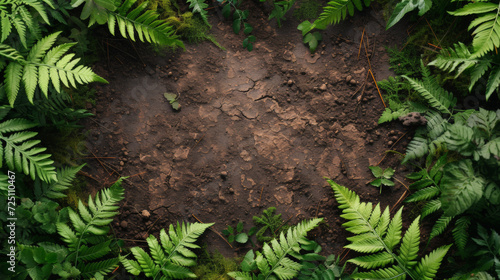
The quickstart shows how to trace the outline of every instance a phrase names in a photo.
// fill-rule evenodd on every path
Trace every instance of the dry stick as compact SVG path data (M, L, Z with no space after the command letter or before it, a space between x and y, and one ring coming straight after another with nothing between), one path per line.
M365 80L361 86L359 87L358 88L351 96L352 99L359 91L360 89L365 87L367 79L368 79L368 72L365 78Z
M397 143L408 133L408 131L406 132L398 139L397 140L389 149L390 150L392 150ZM384 155L382 159L377 163L377 166L381 164L381 163L385 158L387 155L387 153L384 153Z
M409 192L409 187L407 186L401 181L395 177L394 178L394 179L404 186Z
M358 51L358 60L359 60L361 49L362 44L363 42L365 30L365 28L363 28L362 36L361 39Z
M408 190L405 190L405 191L401 197L399 199L392 207L390 210L391 214L392 213L395 207L405 198L407 197L405 195L407 194Z
M234 247L220 234L220 233L216 231L211 228L208 228L215 233L220 237L232 248ZM192 215L198 222L203 223L202 221L197 218L193 213Z
M440 44L440 42L436 35L427 19L424 17L425 20L431 31L438 43L439 46ZM441 49L440 45L439 48Z
M148 171L146 171L132 175L128 176L130 178L137 176L139 176L146 173Z
M440 49L441 51L442 48L433 44L429 43L427 44L437 49Z
M98 161L108 174L109 175L110 175L109 171L107 169L104 165L100 160L100 159L96 157L96 155L92 152L94 151L90 151L93 155L95 159L99 160Z
M274 234L276 234L282 226L286 224L292 217L289 218L277 228L274 232ZM295 217L296 217L300 214L298 212Z
M350 252L350 249L348 249L347 252L346 251L344 258L343 256L340 262L343 262L346 257L347 257ZM346 249L344 249L341 254L342 255Z
M99 182L99 181L90 175L80 170L77 174L80 174L89 178L97 182Z
M155 224L160 218L159 216L156 221L150 226L146 233L146 236Z
M382 101L385 108L387 107L384 101L379 88L377 82L374 77L373 73L370 68L369 71L373 79L377 89L379 95Z
M98 159L96 158L105 159L116 159L116 157L82 157L77 159L94 159L92 158Z
M131 239L127 239L119 238L124 241L139 242L148 242L144 240L137 240Z

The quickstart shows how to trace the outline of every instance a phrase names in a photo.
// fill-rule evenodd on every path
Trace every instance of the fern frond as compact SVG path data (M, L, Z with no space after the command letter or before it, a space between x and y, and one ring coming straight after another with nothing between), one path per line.
M132 1L127 1L114 12L108 10L108 27L111 34L114 35L116 26L117 24L120 34L125 38L129 38L133 41L135 41L135 31L142 42L147 42L161 46L180 47L184 48L184 45L177 35L175 35L175 31L173 27L164 20L158 20L159 14L151 10L144 11L148 4L145 2L129 12L129 10L136 1L137 0L130 0Z
M38 198L44 197L54 199L66 197L67 196L61 192L66 190L70 187L72 182L78 173L85 164L75 167L62 168L56 171L57 180L50 183L46 183L35 181L35 196Z
M472 58L472 55L466 45L460 42L456 43L458 44L454 44L454 48L451 48L442 50L435 60L429 63L428 65L437 67L441 69L450 73L455 71L457 72L455 78L456 78L466 70L472 67L477 64L480 60L476 58Z
M426 279L432 279L420 277L433 277L439 266L442 259L450 246L442 247L422 259L417 266L417 261L420 241L419 218L415 219L407 230L401 242L401 233L402 220L401 218L402 208L399 210L391 221L388 227L384 226L384 230L376 230L380 225L376 223L369 223L379 219L371 219L371 215L379 216L381 212L378 205L374 208L371 207L371 203L361 203L359 196L351 190L339 185L329 179L328 181L335 193L335 197L343 214L341 216L349 221L342 225L349 231L363 237L351 239L351 244L344 247L353 249L358 252L379 252L366 256L358 257L349 261L370 269L380 268L376 270L368 272L353 273L352 277L356 279L405 279L409 277L415 280ZM397 245L400 245L398 256L394 251ZM369 249L377 244L380 249L374 250ZM384 266L395 262L394 266L388 267Z
M19 61L19 62L23 62L24 60L23 56L15 49L8 45L2 44L0 44L0 56L2 56L10 60Z
M469 26L469 30L476 28L475 29L472 34L474 36L473 43L475 57L480 57L500 46L500 4L488 2L478 2L474 3L470 3L459 9L449 13L456 16L465 16L475 14L480 15L474 20L473 20Z
M405 201L406 202L416 202L426 200L428 200L440 194L440 192L439 188L435 186L432 186L418 191L409 196Z
M116 269L119 263L119 258L112 258L101 261L88 263L80 263L77 267L81 272L82 277L86 279L104 279L104 276L109 273Z
M198 13L201 17L205 23L206 25L211 26L208 21L208 14L207 10L205 10L209 5L205 3L205 0L187 0L187 3L191 4L189 6L193 13Z
M410 142L407 147L405 157L402 162L403 164L411 160L423 157L429 151L427 139L422 137L416 136L410 141Z
M196 278L196 275L190 271L187 267L196 265L196 254L189 249L200 248L194 243L203 232L214 224L188 223L177 224L177 226L170 225L168 234L163 228L160 232L160 242L152 235L147 238L148 246L150 250L151 256L141 248L137 247L132 248L131 250L137 262L123 258L120 259L126 270L135 275L139 275L143 271L146 276L155 278L161 274L168 279L173 279Z
M50 154L42 154L47 148L36 147L41 141L31 139L38 133L23 130L36 126L32 123L23 119L11 119L0 124L0 152L0 168L3 164L4 159L9 169L20 171L30 176L34 181L36 176L46 182L51 182L57 180L54 166L52 166L53 161L49 159ZM11 134L11 132L17 132Z
M273 239L270 243L264 243L262 251L264 253L257 252L255 259L252 251L249 252L245 258L246 268L242 267L245 272L230 272L228 275L237 279L245 280L248 279L280 279L287 280L296 278L303 265L293 260L289 256L299 259L303 258L300 256L301 245L307 246L313 243L306 239L307 233L318 225L323 220L318 218L307 221L302 221L297 226L289 228L286 234L282 231L278 239ZM255 267L259 270L260 274L255 275L250 273L248 267Z
M471 223L471 221L470 217L466 216L462 216L455 221L455 226L452 231L454 240L456 244L460 251L464 250L466 245L469 238L469 227Z
M437 272L441 264L441 262L451 246L452 245L445 245L435 250L428 255L424 257L421 261L417 266L415 270L417 277L413 279L431 280L434 279L435 275Z
M430 234L428 242L429 242L435 237L443 233L446 229L450 223L452 221L453 217L445 216L443 215L437 220L432 229Z
M422 16L425 13L430 9L432 5L432 1L428 0L403 0L398 3L395 8L389 19L387 24L386 29L389 29L402 19L404 15L418 8L419 10L418 16Z
M448 92L438 85L436 81L433 78L429 78L428 81L423 82L418 80L413 79L407 76L403 75L406 80L408 80L413 89L417 91L417 93L427 101L430 106L443 113L451 114L449 108L453 107L456 103L456 99L452 93Z
M56 32L41 39L34 45L26 58L22 60L19 59L8 64L5 72L6 84L6 92L11 106L13 107L22 82L24 83L25 91L29 101L33 104L33 98L37 85L47 97L49 80L51 81L57 92L60 92L60 85L61 83L68 87L76 88L78 84L87 84L93 82L101 82L106 83L108 82L96 74L88 67L80 65L76 66L80 59L73 59L74 54L63 55L73 44L65 44L51 48L55 42L60 32Z
M460 214L467 210L483 196L483 190L486 183L482 177L476 175L473 168L471 160L467 159L447 164L444 168L444 174L441 182L442 194L440 199L445 216L455 216Z
M434 199L436 200L432 200L426 203L422 209L421 213L421 217L422 219L431 214L436 212L437 211L442 209L441 201L438 199Z
M363 2L365 6L369 6L371 1L372 0L365 0L362 2L361 0L335 0L328 2L323 11L320 15L318 19L314 23L315 27L322 29L324 29L327 25L336 24L345 19L347 15L353 16L354 14L355 8L360 11L364 10L363 9Z

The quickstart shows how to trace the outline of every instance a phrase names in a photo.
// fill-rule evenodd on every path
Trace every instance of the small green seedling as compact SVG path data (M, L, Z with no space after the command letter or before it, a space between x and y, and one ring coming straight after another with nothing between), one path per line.
M170 93L164 93L164 96L170 104L174 110L178 111L180 108L181 107L178 101L179 96L178 94Z
M372 181L369 183L373 186L381 188L380 189L380 194L382 190L382 186L394 186L395 184L391 180L395 172L395 170L391 168L390 167L384 170L381 167L377 166L369 166L369 168L372 172L372 174L377 178Z
M254 235L256 233L257 229L256 227L252 227L248 232L248 233L243 232L244 225L241 221L237 224L236 228L236 232L234 228L229 225L228 225L227 229L223 230L222 232L224 235L228 237L228 241L229 243L233 243L235 241L241 244L245 244L250 241L253 247L255 245L254 244L250 238L250 236Z

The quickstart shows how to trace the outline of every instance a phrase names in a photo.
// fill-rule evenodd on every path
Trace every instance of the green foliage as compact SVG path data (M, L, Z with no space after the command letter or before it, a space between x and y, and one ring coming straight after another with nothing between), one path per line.
M40 180L35 180L34 187L34 194L37 199L40 200L43 198L54 199L63 198L67 196L63 192L70 188L74 179L75 179L77 173L82 169L85 164L75 167L70 167L58 169L56 173L56 180L50 183L47 183Z
M323 11L318 18L312 24L308 21L302 22L303 29L301 29L304 36L312 30L316 28L321 30L325 29L329 25L336 24L345 19L347 15L353 16L355 9L362 11L364 6L368 7L372 0L334 0L327 3L327 5L323 7Z
M294 17L301 21L312 19L314 19L318 17L320 13L321 4L316 0L306 0L298 2L300 3L298 8L293 13Z
M48 7L55 10L55 7L51 0L19 0L15 1L7 0L3 0L0 4L0 18L1 32L0 43L3 43L10 35L12 39L19 39L24 48L28 49L28 43L29 36L38 39L40 38L41 32L39 20L41 18L43 23L50 24L47 13ZM12 33L15 29L16 33Z
M238 262L239 262L237 258L225 258L220 252L216 251L214 253L210 253L205 247L203 252L198 255L198 264L192 268L193 272L197 275L198 279L203 280L228 280L232 279L226 274L229 272L234 271L238 269Z
M119 258L121 262L128 272L136 276L143 272L146 277L151 277L155 279L160 276L163 279L175 279L196 278L196 275L187 268L196 265L196 254L189 249L201 248L198 245L194 244L199 236L208 228L214 224L188 223L177 224L177 226L170 225L168 234L163 228L160 232L160 242L151 234L147 239L150 254L146 253L142 248L138 247L131 248L131 252L136 260L131 260L124 257Z
M450 246L442 246L417 261L420 241L419 218L414 220L402 237L402 207L391 220L388 206L382 213L380 203L373 207L372 203L361 203L358 195L346 188L328 180L335 193L335 197L344 214L340 216L349 221L342 226L356 235L348 238L351 243L344 247L366 255L362 255L348 261L371 271L356 273L351 276L356 279L378 279L403 278L408 277L412 279L433 279L442 261ZM399 250L396 249L399 244Z
M40 40L35 45L30 45L31 49L26 57L16 50L8 46L2 45L16 56L8 64L5 71L5 90L11 106L13 107L20 89L20 84L24 83L24 90L29 102L33 103L33 98L37 87L47 98L49 90L49 81L58 93L61 91L61 82L64 86L76 88L78 84L86 84L92 82L100 82L107 83L107 81L97 75L88 67L80 65L76 66L80 59L73 59L74 54L65 54L75 43L66 43L52 48L60 32L56 32ZM12 56L6 58L12 59Z
M264 210L261 216L253 216L253 221L256 226L260 227L256 234L257 240L262 243L271 241L279 236L281 232L286 232L290 226L284 224L286 223L281 219L282 214L275 215L276 207L269 207L268 209Z
M300 260L305 259L300 253L302 247L310 247L313 243L306 239L307 232L316 227L322 220L317 218L309 221L300 222L296 227L289 228L286 234L282 232L278 239L273 239L270 244L264 243L261 254L258 250L255 255L252 249L246 255L241 265L242 271L229 272L228 275L238 280L265 279L292 279L297 276L302 267L301 264L291 259L290 257Z
M229 243L233 243L235 241L241 244L245 244L250 241L253 246L253 243L250 238L250 237L256 233L257 229L256 227L252 227L247 233L243 231L244 227L244 223L241 221L237 224L236 229L235 229L229 225L228 224L227 229L226 229L222 231L223 234L228 237L228 241Z
M299 275L297 279L300 280L334 280L338 279L343 280L347 280L352 279L345 272L344 274L345 266L339 266L340 258L333 255L331 255L326 258L317 254L322 250L320 246L316 244L316 248L311 256L310 256L304 258L310 258L309 262L305 260L300 264L302 264L302 268ZM316 261L325 261L318 265Z
M431 8L432 4L432 0L403 0L397 4L391 16L388 21L386 28L387 29L393 26L397 23L402 19L404 15L416 9L420 10L419 11L418 15L421 16L427 12Z
M222 10L223 15L227 20L231 15L232 11L232 19L233 21L232 26L234 34L239 34L240 30L243 29L243 33L248 36L244 39L242 44L244 48L245 48L249 51L253 51L253 42L255 42L256 38L254 35L250 35L253 30L253 28L247 21L249 14L249 10L240 10L239 7L243 1L240 0L228 0L224 6ZM222 2L222 0L217 1Z
M406 79L410 84L413 89L423 98L424 98L431 107L443 113L451 114L449 109L453 107L456 103L456 99L453 94L447 91L441 87L437 81L431 74L429 70L424 66L422 61L421 65L422 69L423 81L416 80L405 75L401 76Z
M470 75L470 80L469 91L471 91L480 79L487 76L486 90L485 95L488 100L494 92L498 91L498 87L500 83L500 65L500 58L496 55L490 54L486 54L480 57L474 57L465 44L459 42L453 46L455 47L442 50L435 60L428 64L434 66L435 66L444 71L450 72L456 72L455 79L463 73Z
M481 248L473 255L481 259L475 263L482 265L480 270L488 271L489 270L494 270L497 278L500 278L500 236L497 232L492 229L490 235L487 229L478 224L478 232L479 238L471 238Z
M274 18L277 20L278 26L279 27L281 27L281 20L285 20L285 14L292 8L295 3L295 0L285 0L283 1L273 1L273 9L270 14L269 19L270 20Z
M376 179L373 180L369 183L373 186L381 188L380 189L380 193L382 190L382 186L394 186L394 182L392 181L391 180L395 172L395 170L391 168L390 167L385 169L385 170L378 166L369 166L369 168Z
M208 21L208 12L204 9L208 8L208 4L206 4L204 0L187 0L187 3L190 3L189 8L192 9L193 13L198 13L201 17L206 25L211 26Z
M470 3L462 8L449 13L456 16L479 15L476 19L472 21L469 26L469 30L476 29L472 34L474 37L472 44L474 49L473 57L478 57L482 56L488 52L491 51L500 46L500 21L499 17L500 13L500 4L487 1L480 1L482 2Z
M46 148L36 147L41 141L32 139L38 133L29 131L27 129L35 127L36 125L24 119L10 119L0 123L0 167L3 167L4 158L6 164L9 169L19 171L30 176L33 180L37 177L46 182L49 183L57 180L55 168L49 154L43 154Z
M81 273L81 276L85 278L96 277L102 277L116 268L119 262L118 258L109 259L93 262L108 254L111 250L111 240L105 236L109 233L109 225L113 219L119 212L115 211L120 207L117 205L124 197L124 190L121 186L121 182L125 178L121 178L109 188L102 190L96 194L95 200L89 196L88 203L86 207L80 199L78 203L78 212L66 207L72 227L65 222L61 222L57 223L57 231L72 253L67 257Z

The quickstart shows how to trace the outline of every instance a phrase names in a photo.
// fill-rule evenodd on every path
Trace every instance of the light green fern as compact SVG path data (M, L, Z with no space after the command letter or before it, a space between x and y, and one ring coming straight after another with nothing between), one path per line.
M57 180L50 183L42 182L40 180L36 180L34 184L34 193L38 200L45 197L45 198L54 199L66 197L66 195L62 192L66 190L72 185L72 182L77 174L85 164L79 166L75 167L70 167L58 169L56 174Z
M206 25L211 26L208 21L208 12L204 9L208 8L208 4L205 3L205 0L187 0L187 3L189 3L189 7L192 11L194 13L198 13L201 17Z
M45 5L49 6L52 10L55 8L51 0L3 0L0 4L0 20L1 30L0 43L2 43L11 35L13 30L17 32L16 36L25 48L28 48L27 41L28 37L28 33L35 38L40 38L41 32L37 17L41 18L44 23L50 24ZM32 15L30 10L34 11Z
M68 212L72 227L66 223L61 222L57 223L57 231L72 253L68 258L81 273L81 276L85 278L101 278L116 268L119 262L119 258L115 258L99 260L102 257L108 254L111 250L111 240L106 236L109 231L109 225L117 214L118 204L124 197L124 190L121 186L121 182L125 178L121 178L109 188L102 190L96 195L95 200L89 196L88 205L86 207L80 199L78 203L78 212L70 208L66 208Z
M135 41L135 32L141 41L163 46L178 47L184 48L183 42L179 40L172 25L168 24L165 20L158 20L159 14L151 10L147 10L147 2L142 3L135 8L130 10L137 0L127 0L114 12L112 11L108 11L108 17L107 21L109 30L112 35L115 35L115 29L117 25L122 37L129 38L133 41Z
M38 87L45 96L48 96L49 81L58 93L61 89L61 83L67 87L77 88L77 84L86 84L92 82L101 82L106 83L108 82L96 74L88 67L82 65L76 66L80 59L73 59L74 54L64 54L76 43L68 43L52 47L61 32L57 32L43 38L33 45L26 58L13 48L3 45L1 47L11 53L10 57L16 58L7 65L5 72L5 89L10 105L13 107L20 89L20 85L24 83L24 90L28 99L32 104L35 91Z
M131 248L131 252L136 260L131 260L124 257L120 257L121 262L129 273L137 276L142 272L146 277L150 277L154 279L175 279L196 278L196 275L190 271L189 267L196 265L196 254L191 249L201 248L194 243L203 232L213 224L190 223L182 224L177 223L177 226L170 225L168 233L163 228L160 232L160 242L155 237L151 235L147 238L150 254L146 253L142 248L138 247Z
M418 261L418 254L420 241L419 218L414 220L402 237L402 207L391 220L388 206L383 212L379 203L374 208L372 203L361 203L358 195L346 188L328 180L335 193L335 197L343 214L340 216L349 221L342 225L355 235L347 239L352 243L344 247L366 255L354 258L348 261L370 271L356 273L351 276L356 279L404 279L408 277L416 280L433 279L442 261L450 246L443 246L435 250Z
M423 65L423 62L421 62L423 81L417 80L404 75L402 77L408 80L413 89L423 98L424 98L431 107L443 113L451 114L450 108L452 108L456 103L456 99L453 94L447 91L440 86L436 80L431 74L429 70Z
M291 259L290 256L298 260L304 259L300 253L301 247L310 245L312 242L306 239L307 232L316 227L322 220L317 218L307 221L303 221L296 226L288 229L287 233L281 233L279 239L274 239L270 242L263 245L262 252L258 252L254 255L253 250L248 252L241 265L242 271L232 272L227 274L237 280L268 279L294 279L302 268L301 264Z
M332 24L336 24L345 19L347 15L353 16L356 9L362 11L364 6L368 7L372 1L370 0L334 0L327 3L327 5L323 7L323 11L318 18L312 24L308 21L302 22L299 26L299 30L301 30L304 37L307 33L316 28L321 30Z
M470 75L471 81L469 87L469 91L471 91L475 85L483 76L488 78L487 79L485 94L487 100L490 98L493 92L497 91L500 84L500 68L499 64L500 60L497 55L489 54L479 57L474 57L465 44L460 42L453 46L455 47L442 50L435 60L428 64L439 68L442 70L450 72L456 72L455 79L464 72Z
M432 4L432 0L403 0L397 4L387 23L386 30L393 26L402 19L404 15L416 9L420 10L419 11L418 15L421 16L427 12L431 8Z
M479 15L476 19L472 21L469 26L469 30L475 29L472 34L474 37L473 42L474 52L473 57L480 57L486 54L487 52L492 51L500 46L500 3L487 2L483 1L478 1L474 3L470 3L459 9L449 13L456 16L460 16Z
M10 119L1 123L0 124L0 167L2 167L5 159L6 166L11 170L16 170L30 176L34 181L36 177L48 183L54 182L57 180L55 168L49 154L44 154L45 148L37 146L41 141L32 139L38 133L25 130L35 127L36 125L24 119L17 119Z

